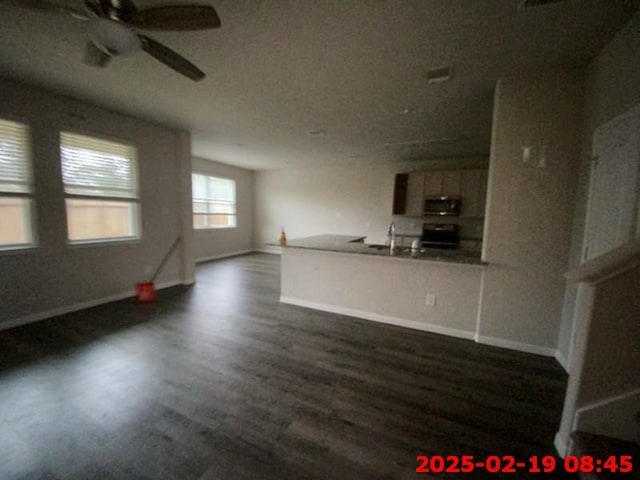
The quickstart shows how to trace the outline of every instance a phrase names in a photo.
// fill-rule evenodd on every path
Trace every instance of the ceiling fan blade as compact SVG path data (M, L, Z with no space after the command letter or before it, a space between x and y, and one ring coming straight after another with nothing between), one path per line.
M70 15L79 19L88 19L85 13L81 11L54 3L46 0L0 0L0 3L16 7L31 9L31 10L48 11Z
M132 24L135 22L138 14L138 10L132 0L84 0L93 4L101 11L101 16L125 23Z
M201 30L217 28L221 26L221 22L219 17L213 7L204 5L177 5L144 9L139 11L132 25L141 29L179 31Z
M102 16L103 16L104 12L103 11L102 5L99 0L84 0L85 8L93 15L97 17Z
M102 68L106 67L111 60L112 56L108 53L96 46L93 42L90 41L86 43L84 60L86 64L92 66Z
M183 57L167 47L152 39L143 35L139 35L143 50L161 62L180 73L195 81L203 79L206 75L202 71Z

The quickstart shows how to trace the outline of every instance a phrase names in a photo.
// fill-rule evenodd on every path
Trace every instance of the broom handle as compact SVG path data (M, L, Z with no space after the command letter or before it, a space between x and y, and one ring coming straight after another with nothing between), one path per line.
M178 236L167 253L159 266L156 270L154 274L151 278L150 282L153 283L160 272L167 262L171 255L174 251L180 242L182 237Z

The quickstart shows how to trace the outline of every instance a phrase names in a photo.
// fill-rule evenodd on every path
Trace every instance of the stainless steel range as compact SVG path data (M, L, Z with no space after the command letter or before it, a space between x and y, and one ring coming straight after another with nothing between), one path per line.
M458 225L454 224L429 224L425 223L423 226L423 232L421 238L421 244L423 248L434 248L453 249L458 248L459 242Z

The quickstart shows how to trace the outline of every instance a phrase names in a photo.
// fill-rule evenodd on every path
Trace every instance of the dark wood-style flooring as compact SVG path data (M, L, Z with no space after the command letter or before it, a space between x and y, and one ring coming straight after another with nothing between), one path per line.
M0 332L0 479L149 479L214 480L319 479L502 478L494 473L416 475L416 455L512 455L524 460L533 455L553 453L552 441L558 425L567 377L553 359L480 345L473 342L279 304L279 257L259 253L200 265L195 287L163 290L155 304L138 304L131 299ZM565 478L559 472L534 478ZM529 478L522 471L504 478Z

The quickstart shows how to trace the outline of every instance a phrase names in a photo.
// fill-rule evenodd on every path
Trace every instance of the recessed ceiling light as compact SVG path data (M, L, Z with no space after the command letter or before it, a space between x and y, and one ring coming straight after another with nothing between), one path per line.
M426 75L428 84L439 84L447 81L451 79L452 74L452 70L453 70L451 66L446 66L437 68L428 71Z
M308 130L307 133L308 135L313 136L325 136L326 134L326 132L322 129L314 129L312 130Z
M400 114L405 115L410 113L411 111L411 109L410 108L406 108L402 110L401 109Z

